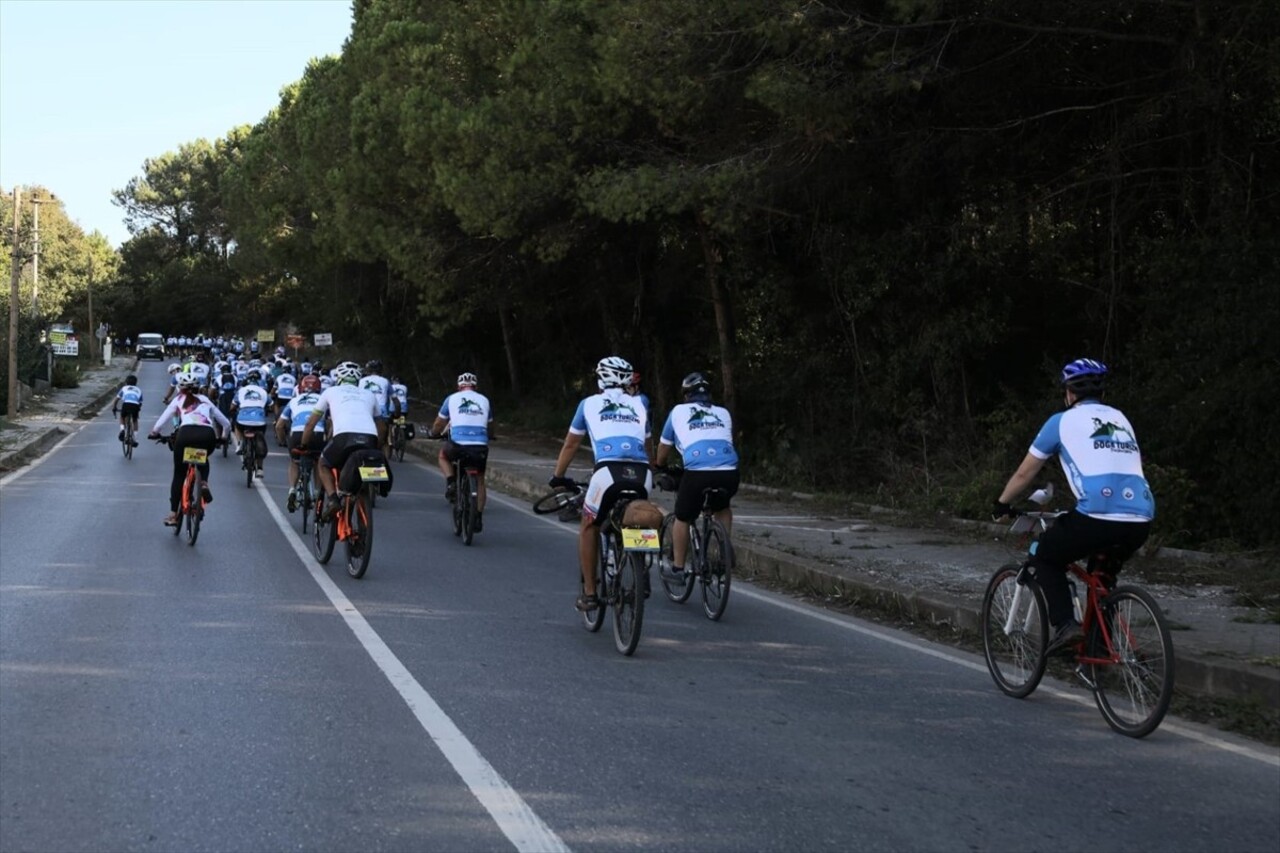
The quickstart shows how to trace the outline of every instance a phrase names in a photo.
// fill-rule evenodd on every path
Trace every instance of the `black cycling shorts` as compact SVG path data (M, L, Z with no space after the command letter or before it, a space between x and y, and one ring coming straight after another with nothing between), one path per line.
M706 488L714 488L723 490L723 494L709 495L708 506L713 512L729 508L731 498L737 493L740 482L739 470L693 470L685 469L682 475L674 507L674 513L677 519L683 522L692 522L699 516L703 505L703 493Z
M120 414L122 419L130 417L136 420L138 417L140 410L141 404L137 403L122 403L120 407Z
M454 463L460 458L466 460L463 467L467 467L467 463L483 474L486 470L488 449L488 445L461 445L450 440L446 442L441 452L449 463Z
M323 434L318 431L313 431L310 442L306 447L308 453L312 455L319 455L323 450L326 443ZM289 433L287 445L290 451L302 446L303 430L294 430Z
M335 468L341 471L349 455L359 449L379 449L380 445L377 435L353 433L343 433L335 436L324 446L321 452L321 457L330 468Z

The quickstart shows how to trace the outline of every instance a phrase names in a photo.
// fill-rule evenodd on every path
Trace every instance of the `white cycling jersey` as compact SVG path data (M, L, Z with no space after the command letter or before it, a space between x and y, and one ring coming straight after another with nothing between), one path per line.
M589 434L596 463L615 461L648 461L644 443L649 434L647 411L640 399L627 394L621 389L609 389L581 400L568 432L578 435Z
M371 374L363 377L360 381L360 387L373 393L377 401L379 410L378 417L385 417L388 412L389 388L390 384L388 379L376 374Z
M291 432L302 432L307 421L319 400L320 394L315 392L304 392L292 398L281 413L280 418L289 421L291 425Z
M220 425L224 435L232 424L205 395L188 395L180 392L168 405L152 427L152 432L159 432L163 426L175 417L179 417L179 427L188 425L207 426Z
M269 400L267 392L259 386L250 384L242 387L237 391L236 398L237 409L236 416L237 423L242 427L264 427L266 423L266 414L265 410Z
M313 410L328 414L332 422L332 435L336 436L347 433L370 435L377 435L377 428L374 418L381 415L377 399L369 390L350 384L337 384L323 391L316 402Z
M449 422L450 438L456 445L488 445L488 423L492 421L491 406L486 396L472 390L454 392L444 400L437 415Z
M287 400L292 398L295 393L297 381L293 375L285 371L275 378L275 394L278 398Z
M677 405L670 413L660 436L660 442L665 445L673 445L681 455L684 469L689 470L732 470L738 468L738 457L732 441L732 419L727 409L707 402L693 401Z

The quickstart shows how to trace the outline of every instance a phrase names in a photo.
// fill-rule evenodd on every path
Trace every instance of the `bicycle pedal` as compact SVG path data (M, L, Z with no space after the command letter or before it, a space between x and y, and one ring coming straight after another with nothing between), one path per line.
M1097 691L1097 684L1088 677L1085 673L1083 665L1077 665L1074 672L1075 674L1080 680L1090 691L1095 692Z

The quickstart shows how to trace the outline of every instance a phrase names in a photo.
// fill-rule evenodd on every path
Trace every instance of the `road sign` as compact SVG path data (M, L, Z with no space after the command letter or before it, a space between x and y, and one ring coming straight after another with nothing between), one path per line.
M290 334L286 336L287 345L295 350L305 346L305 336L300 334Z
M314 341L316 346L332 346L332 337L331 333L316 333L314 336Z
M256 338L259 342L266 343L270 343L275 341L275 331L270 329L265 330L258 330Z

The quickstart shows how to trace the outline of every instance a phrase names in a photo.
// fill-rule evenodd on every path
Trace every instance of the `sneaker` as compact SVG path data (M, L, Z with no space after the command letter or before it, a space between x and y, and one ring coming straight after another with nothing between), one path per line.
M124 440L124 432L123 428L121 428L118 434L118 441L123 442Z
M213 498L211 491L207 483L202 484L202 490L201 495L203 503L207 504L212 502Z
M130 440L129 444L133 447L138 447L139 443L135 440Z
M477 533L482 531L483 527L481 514L477 513L474 518L473 532Z
M456 502L456 486L453 482L446 485L445 496L447 501L451 503Z
M677 567L673 565L668 569L664 569L664 573L667 578L678 583L683 583L686 575L685 569L681 567Z
M171 512L164 520L164 525L168 527L176 527L179 523L179 514L176 512Z
M236 448L235 454L239 456L244 456L244 449L243 444L238 444Z
M1046 655L1051 655L1069 653L1073 650L1074 645L1083 638L1082 626L1072 619L1056 627L1046 649Z
M597 609L600 605L600 601L596 595L588 595L584 593L578 597L575 603L575 607L578 611L587 612Z
M297 489L295 488L290 490L287 501L287 509L289 513L293 513L296 511L298 504L298 496Z
M255 478L261 478L264 476L263 469L259 467L255 469Z
M321 518L326 523L331 522L337 510L339 503L339 499L335 496L326 496L321 498L322 503Z

